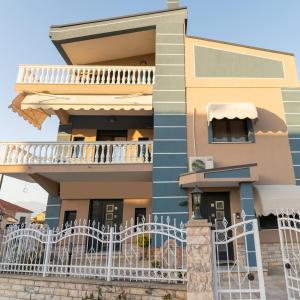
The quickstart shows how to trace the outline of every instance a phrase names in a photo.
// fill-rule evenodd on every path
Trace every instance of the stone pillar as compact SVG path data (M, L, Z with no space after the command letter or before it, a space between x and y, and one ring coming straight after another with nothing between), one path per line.
M187 300L214 300L213 291L213 278L212 255L211 232L211 224L206 221L208 220L190 220L187 225Z

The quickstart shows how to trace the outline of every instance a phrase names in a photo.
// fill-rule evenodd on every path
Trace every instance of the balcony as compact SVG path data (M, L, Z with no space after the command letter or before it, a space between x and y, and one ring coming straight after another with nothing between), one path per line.
M20 65L19 70L16 87L17 92L47 92L55 94L71 93L72 94L93 94L97 93L110 94L124 94L142 92L140 93L152 94L152 87L155 82L155 66L113 66L61 65Z
M111 184L115 182L149 182L152 180L153 142L140 142L130 141L128 142L94 142L90 143L78 142L40 142L18 143L0 143L0 173L14 178L37 183L45 189L51 196L59 196L61 182L108 182Z
M132 141L128 142L94 142L90 143L80 142L45 142L41 143L37 142L21 143L1 143L0 148L0 165L69 165L73 164L84 165L94 164L98 165L125 164L151 164L153 159L152 146L152 142L139 142Z

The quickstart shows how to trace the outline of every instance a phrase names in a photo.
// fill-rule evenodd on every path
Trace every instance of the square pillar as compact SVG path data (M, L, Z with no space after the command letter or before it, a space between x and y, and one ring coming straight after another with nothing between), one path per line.
M245 215L245 221L250 220L256 218L255 213L254 205L253 184L250 182L243 182L245 183L240 183L240 202L241 210L244 211ZM245 239L246 261L247 265L251 267L253 267L257 266L256 256L256 252L254 239L254 235L253 234L251 235L247 235ZM246 225L246 231L248 231L253 230L252 225L248 225L247 227Z
M190 220L187 225L187 295L187 300L213 300L213 277L212 256L211 229L211 224L206 221L208 220Z

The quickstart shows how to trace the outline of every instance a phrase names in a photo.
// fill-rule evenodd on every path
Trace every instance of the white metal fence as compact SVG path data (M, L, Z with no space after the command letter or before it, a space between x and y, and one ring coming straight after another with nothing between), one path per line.
M300 214L300 211L284 209L277 212L277 217L279 233L280 241L283 263L287 292L289 300L294 299L300 299L300 222L299 218Z
M215 299L221 300L244 299L266 299L265 294L265 289L262 264L257 219L248 220L243 211L239 222L235 221L235 215L233 225L229 226L227 219L215 221L216 229L212 231L214 285Z
M23 164L100 164L140 163L152 163L153 154L151 141L138 142L134 141L130 141L128 142L94 142L90 143L82 142L43 142L5 143L0 143L0 164L10 165Z
M59 65L20 65L17 83L44 84L73 84L97 85L106 84L120 84L135 85L139 84L146 85L151 85L155 83L155 67L148 66L142 67L144 66L87 66L85 65L81 66Z
M53 231L46 229L40 229L34 226L22 227L11 227L4 235L0 250L0 272L5 273L41 275L46 276L66 276L96 278L101 278L107 280L154 281L173 283L186 283L186 232L182 223L178 228L175 221L171 224L169 217L165 220L154 217L154 221L145 222L145 220L138 225L134 225L134 220L124 226L104 227L100 228L94 223L79 222L71 225L66 228Z

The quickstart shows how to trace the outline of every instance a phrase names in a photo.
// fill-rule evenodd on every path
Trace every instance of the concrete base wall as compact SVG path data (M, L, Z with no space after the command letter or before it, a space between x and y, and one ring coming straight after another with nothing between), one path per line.
M98 280L94 280L70 278L44 278L32 276L1 275L0 282L0 300L9 299L15 299L66 300L100 299L105 300L121 299L134 300L157 300L166 299L179 300L186 299L186 286L182 284L177 284L171 285L154 283L120 282L106 282ZM119 295L126 295L126 298L120 298Z

